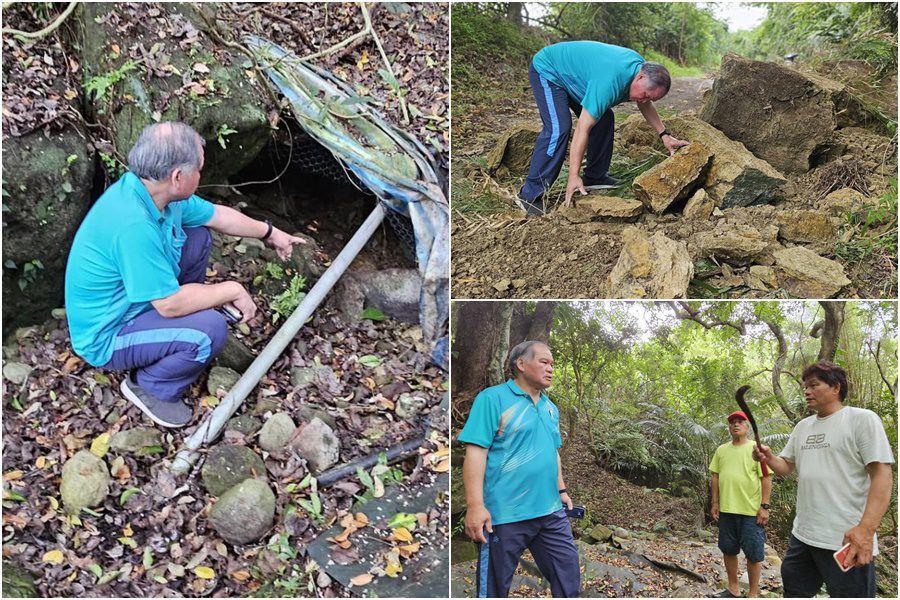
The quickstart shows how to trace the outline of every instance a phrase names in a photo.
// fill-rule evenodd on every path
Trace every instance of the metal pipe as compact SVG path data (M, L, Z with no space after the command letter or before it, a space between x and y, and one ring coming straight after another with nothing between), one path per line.
M176 474L183 474L188 472L199 456L198 448L219 436L226 423L295 336L299 330L323 300L378 228L385 216L385 210L380 201L374 209L291 315L215 409L186 441L169 468Z

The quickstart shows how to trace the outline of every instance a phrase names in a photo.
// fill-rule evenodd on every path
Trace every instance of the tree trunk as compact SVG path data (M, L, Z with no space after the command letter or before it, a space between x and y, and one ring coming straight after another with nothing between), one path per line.
M483 389L502 382L504 378L503 365L509 349L509 331L512 306L509 302L470 302L458 302L456 314L455 334L452 352L453 396L465 393L473 396Z
M788 350L785 338L779 325L773 321L763 320L770 329L777 340L778 348L778 355L772 370L772 384L773 392L780 407L788 419L793 423L797 423L798 419L797 415L788 405L783 392L780 382L781 373L786 359Z
M512 319L509 330L509 343L510 347L527 340L537 340L547 343L549 340L554 311L558 303L554 301L541 301L536 303L534 311L526 314L526 305L522 302L516 302L513 310Z
M506 361L510 347L510 331L511 319L513 311L513 305L508 302L504 302L500 309L500 318L494 350L488 369L488 378L486 386L496 385L503 382L507 378L506 367Z
M506 8L506 19L520 27L523 23L523 2L508 2Z
M825 313L825 321L821 333L821 343L818 356L818 360L825 360L833 362L835 357L838 345L840 333L844 319L844 306L843 302L837 301L819 301Z

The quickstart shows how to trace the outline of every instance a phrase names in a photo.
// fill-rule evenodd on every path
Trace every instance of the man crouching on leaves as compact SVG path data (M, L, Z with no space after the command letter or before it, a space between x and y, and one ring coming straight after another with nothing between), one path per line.
M305 241L225 206L213 204L195 195L204 163L203 140L189 125L179 122L163 122L146 126L128 156L129 171L105 191L92 207L76 232L68 260L65 279L65 302L73 349L91 365L107 369L129 371L121 387L124 396L155 422L166 427L182 427L191 421L194 409L183 401L184 393L224 347L227 330L225 317L214 309L229 304L239 311L243 323L252 319L258 310L250 295L237 280L211 284L205 282L211 246L211 230L228 235L259 238L274 248L281 259L289 258L294 245Z
M560 455L559 410L543 391L552 383L553 359L549 346L541 342L526 340L509 352L508 367L514 377L503 384L487 388L478 394L458 441L467 444L463 475L467 505L465 533L479 545L477 576L478 597L507 597L515 570L523 551L528 548L542 574L550 583L553 597L578 597L580 592L579 560L566 510L573 507L563 481Z

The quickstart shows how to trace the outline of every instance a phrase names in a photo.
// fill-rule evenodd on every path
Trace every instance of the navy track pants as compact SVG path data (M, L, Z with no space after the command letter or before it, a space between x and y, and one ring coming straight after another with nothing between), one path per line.
M534 201L545 193L556 180L565 161L572 124L571 110L580 116L582 107L571 98L563 88L549 81L539 74L532 65L529 70L529 78L543 126L535 144L528 175L520 192L521 197L530 202ZM601 179L607 175L612 156L614 132L614 115L611 109L607 109L589 133L584 174L586 178Z
M114 352L111 359L103 368L114 370L136 369L137 383L161 401L172 402L181 400L185 391L221 351L227 336L227 325L223 316L212 308L181 317L165 318L153 307L130 321L118 332ZM204 282L211 248L211 234L206 227L184 229L187 235L180 261L181 272L178 279L180 284Z
M479 555L476 574L478 597L507 597L519 559L526 548L530 550L535 562L543 575L549 582L554 597L578 597L580 593L580 581L579 558L573 539L571 528L565 508L542 517L493 526L493 533L484 532L488 543L479 544Z

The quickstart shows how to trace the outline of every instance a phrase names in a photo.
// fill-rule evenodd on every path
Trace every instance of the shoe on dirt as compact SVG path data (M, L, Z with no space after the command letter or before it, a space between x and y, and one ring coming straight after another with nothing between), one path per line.
M543 208L543 196L540 196L536 199L532 201L524 200L521 196L517 196L515 200L518 207L524 211L530 216L543 216L546 214Z
M623 183L618 179L607 175L601 178L591 178L587 177L583 178L584 190L614 189L620 186Z
M193 412L183 401L163 402L139 386L130 373L122 382L120 388L125 398L141 410L146 415L156 423L165 427L176 428L185 426L192 420Z
M725 590L716 596L717 597L728 598L741 598L744 596L740 595L736 596L728 589L726 588Z

